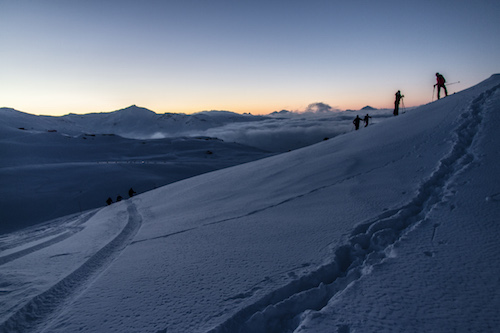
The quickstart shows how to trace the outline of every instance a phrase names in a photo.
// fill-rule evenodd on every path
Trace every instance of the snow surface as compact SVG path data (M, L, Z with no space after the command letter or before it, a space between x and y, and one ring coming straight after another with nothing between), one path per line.
M266 116L242 115L226 111L206 111L191 115L179 114L157 114L147 109L135 106L112 112L80 115L71 114L61 117L37 116L7 108L0 108L0 220L0 234L12 231L70 214L104 206L108 197L114 201L119 196L126 197L130 188L140 193L192 176L269 156L275 152L286 151L316 143L352 130L352 112L338 112L322 102L309 105L305 112L283 112ZM378 110L372 114L372 125L392 115L388 110Z
M0 211L0 234L43 222L66 215L104 206L108 196L115 202L118 195L128 199L128 189L133 188L135 192L141 193L186 178L234 165L272 155L268 152L256 148L206 137L150 139L138 140L107 134L82 134L71 136L61 132L52 132L33 130L20 130L15 128L13 137L0 138ZM6 133L6 128L0 129L0 133Z
M500 124L500 78L497 74L474 87L377 124L305 148L190 178L150 191L113 205L0 236L0 332L339 332L496 332L499 326L500 293L499 240L500 232L500 136L497 129Z

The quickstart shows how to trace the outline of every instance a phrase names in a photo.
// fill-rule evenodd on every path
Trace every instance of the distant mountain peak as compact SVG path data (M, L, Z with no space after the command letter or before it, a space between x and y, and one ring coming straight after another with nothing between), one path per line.
M134 104L130 106L116 111L116 112L123 111L129 111L133 112L140 111L145 112L143 111L152 112L154 113L154 111L148 109L143 107L140 107Z
M364 107L360 110L377 110L377 109L373 107L367 105L367 106Z
M132 105L130 106L125 108L110 112L109 114L122 115L120 116L131 117L148 117L158 116L156 115L158 114L153 111L143 107L140 107L136 105Z

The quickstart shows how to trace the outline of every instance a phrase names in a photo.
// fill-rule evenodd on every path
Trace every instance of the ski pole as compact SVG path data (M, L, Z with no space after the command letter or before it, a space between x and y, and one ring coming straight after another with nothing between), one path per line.
M405 109L404 101L403 98L401 100L403 112L401 113L405 113L406 110Z
M448 83L446 84L447 86L455 84L460 83L460 81L455 81L457 82Z
M430 101L433 101L434 97L434 96L436 85L434 85L434 87L432 95L432 100Z

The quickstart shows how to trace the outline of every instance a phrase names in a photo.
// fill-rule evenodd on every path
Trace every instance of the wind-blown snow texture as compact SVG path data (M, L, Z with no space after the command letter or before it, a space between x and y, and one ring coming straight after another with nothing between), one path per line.
M302 149L183 180L104 208L1 236L0 272L0 332L340 332L495 332L500 326L498 311L500 307L500 268L497 264L499 254L500 218L500 136L497 129L500 124L500 75L495 75L477 86L369 127Z

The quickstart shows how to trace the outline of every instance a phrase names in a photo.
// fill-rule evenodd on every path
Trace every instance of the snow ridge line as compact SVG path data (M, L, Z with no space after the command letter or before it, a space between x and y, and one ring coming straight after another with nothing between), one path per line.
M71 304L88 285L94 279L111 264L130 243L142 225L142 218L138 212L136 206L131 202L127 201L128 221L126 225L123 229L116 237L97 252L84 263L74 271L44 292L38 295L33 298L9 318L4 322L0 324L0 333L29 332L40 332L66 305Z
M472 144L483 118L482 113L486 101L500 86L500 84L474 98L466 112L462 113L460 122L454 132L455 140L450 153L441 159L436 169L421 186L417 194L409 203L398 209L394 209L357 226L353 231L347 243L337 248L331 262L320 267L316 270L266 295L254 303L242 309L225 321L208 332L215 333L236 332L240 333L255 332L291 332L300 327L303 317L312 311L319 311L327 305L331 299L340 294L352 283L371 271L372 267L383 263L391 254L392 248L417 226L425 221L428 214L435 206L446 199L448 187L455 177L473 162Z

